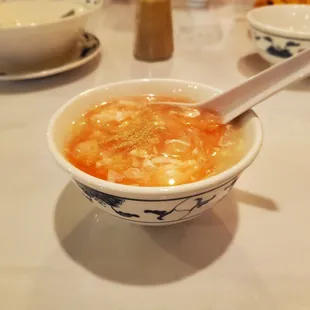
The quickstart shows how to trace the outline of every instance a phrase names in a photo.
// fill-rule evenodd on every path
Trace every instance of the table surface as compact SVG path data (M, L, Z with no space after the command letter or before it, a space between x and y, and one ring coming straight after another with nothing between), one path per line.
M310 224L309 186L310 168L309 160L310 142L310 80L304 80L269 99L255 109L263 123L265 134L264 145L258 158L242 177L231 194L212 210L188 223L162 228L149 228L129 224L114 218L95 208L78 192L67 175L58 168L47 150L46 131L50 117L64 102L82 91L107 82L144 77L169 77L203 82L222 89L226 89L269 67L255 52L244 20L236 20L233 7L225 5L202 11L174 10L175 34L175 55L169 62L149 64L135 61L132 56L134 29L134 9L125 5L109 5L92 20L89 27L100 39L103 46L101 58L79 69L60 75L40 80L0 84L0 169L2 177L0 191L0 309L14 310L95 309L124 310L170 310L174 309L217 310L263 309L302 310L310 309Z

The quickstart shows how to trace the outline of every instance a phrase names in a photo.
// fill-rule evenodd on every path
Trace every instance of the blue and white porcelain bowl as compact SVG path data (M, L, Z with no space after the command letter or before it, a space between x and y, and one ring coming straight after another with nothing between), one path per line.
M48 142L49 148L57 163L70 174L75 183L86 197L97 206L110 214L127 221L144 225L164 225L178 223L192 219L213 206L228 194L243 171L254 161L261 147L263 137L261 124L254 111L249 111L240 117L240 123L244 135L246 150L243 158L236 165L224 172L210 178L193 183L169 187L142 187L117 184L99 179L89 175L78 169L69 162L64 155L63 149L68 137L71 123L86 110L97 103L114 97L140 95L150 93L154 93L158 95L183 96L198 100L207 99L220 92L216 89L208 86L186 81L163 79L144 79L142 80L133 80L109 84L87 91L69 101L55 113L51 120L48 131Z
M284 60L310 47L310 5L291 5L276 5L257 8L250 11L247 16L248 21L250 25L257 50L261 57L272 64L275 64Z
M57 64L63 59L70 59L72 53L75 51L77 43L83 33L89 17L101 7L102 0L0 0L0 72L12 72L35 71L45 67L52 67L53 62Z

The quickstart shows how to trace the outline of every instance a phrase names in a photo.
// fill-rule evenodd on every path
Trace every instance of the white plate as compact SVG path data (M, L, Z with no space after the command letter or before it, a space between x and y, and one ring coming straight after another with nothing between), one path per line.
M76 49L72 54L71 58L60 62L58 65L52 67L44 68L35 71L27 72L2 72L0 67L0 81L12 81L34 79L41 78L49 76L58 74L76 68L85 64L89 62L97 56L100 52L101 48L99 39L95 35L86 32L81 35L81 38L77 44Z

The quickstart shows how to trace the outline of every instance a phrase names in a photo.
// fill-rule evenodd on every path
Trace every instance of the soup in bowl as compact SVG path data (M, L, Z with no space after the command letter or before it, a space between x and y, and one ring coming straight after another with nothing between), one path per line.
M174 101L193 102L210 98L220 91L208 86L186 81L163 79L143 79L108 84L85 92L71 100L58 110L52 118L48 131L48 142L50 150L58 164L71 175L74 182L87 198L97 206L115 216L135 223L147 225L167 225L192 219L211 207L227 195L241 174L256 158L262 143L262 129L259 119L253 111L247 112L230 124L224 125L216 114L209 111L165 105L160 102Z

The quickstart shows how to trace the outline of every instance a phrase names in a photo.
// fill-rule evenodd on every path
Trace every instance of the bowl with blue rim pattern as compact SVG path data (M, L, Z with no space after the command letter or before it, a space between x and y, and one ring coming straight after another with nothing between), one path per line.
M89 19L102 5L102 0L0 0L0 73L1 75L7 72L18 72L35 71L71 58L72 53L74 53L79 42Z
M68 161L64 153L65 146L70 134L71 123L89 108L107 99L118 98L124 96L136 96L150 93L158 95L187 97L197 101L215 96L220 91L212 87L192 82L170 79L141 79L107 84L85 92L75 97L65 104L52 116L49 126L47 135L49 150L59 166L69 173L76 185L88 200L101 209L112 215L124 220L139 224L156 226L173 224L189 220L198 216L205 211L215 205L228 194L244 170L252 164L259 152L263 140L262 127L257 115L252 111L246 112L238 119L245 143L245 152L241 160L231 168L219 174L197 182L174 186L152 187L145 187L117 184L94 177L78 169Z
M310 47L310 5L302 5L284 4L282 5L265 6L253 9L248 13L247 18L250 25L253 37L257 50L261 57L270 63L275 64L297 54Z

